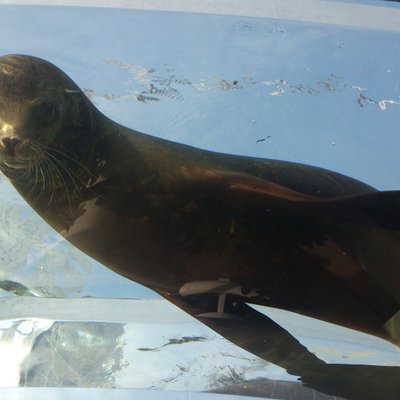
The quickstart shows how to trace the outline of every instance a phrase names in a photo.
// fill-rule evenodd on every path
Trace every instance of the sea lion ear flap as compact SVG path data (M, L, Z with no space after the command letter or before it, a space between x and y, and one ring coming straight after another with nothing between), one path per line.
M64 92L68 94L81 94L82 92L81 90L77 89L71 89L67 88L63 90L65 91Z

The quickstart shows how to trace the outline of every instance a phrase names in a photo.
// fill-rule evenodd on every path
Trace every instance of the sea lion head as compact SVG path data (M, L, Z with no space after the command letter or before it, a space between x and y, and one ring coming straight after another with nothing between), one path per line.
M86 151L90 143L90 135L93 130L93 112L94 108L80 89L65 73L47 61L32 56L16 55L7 55L0 57L0 169L9 176L18 171L31 170L37 165L45 160L46 165L52 165L56 162L52 157L60 158L60 154L70 157L82 158L78 155Z

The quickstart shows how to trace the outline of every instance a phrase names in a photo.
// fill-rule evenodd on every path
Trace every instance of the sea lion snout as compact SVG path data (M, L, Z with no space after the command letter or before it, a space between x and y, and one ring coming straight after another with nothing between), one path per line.
M1 138L2 146L9 155L13 156L15 155L15 151L17 146L20 142L20 140L18 138L14 137L7 137L9 136Z
M2 153L5 153L10 156L14 156L17 145L20 143L20 139L17 138L15 134L15 129L13 125L7 123L3 123L0 127L0 149Z

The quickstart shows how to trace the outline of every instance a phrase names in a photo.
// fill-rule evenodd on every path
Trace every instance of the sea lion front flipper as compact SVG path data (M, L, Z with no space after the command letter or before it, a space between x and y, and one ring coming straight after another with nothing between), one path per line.
M303 372L323 366L325 363L312 353L287 331L271 319L243 302L228 301L227 311L233 318L214 318L209 316L209 303L204 303L196 297L177 295L158 290L159 294L235 344L265 360L269 361L286 369L290 374L299 375Z

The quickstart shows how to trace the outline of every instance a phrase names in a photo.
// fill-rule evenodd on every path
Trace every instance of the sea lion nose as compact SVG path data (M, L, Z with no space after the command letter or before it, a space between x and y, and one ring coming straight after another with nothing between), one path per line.
M1 140L6 150L9 155L15 155L15 149L20 140L14 137L3 137Z

